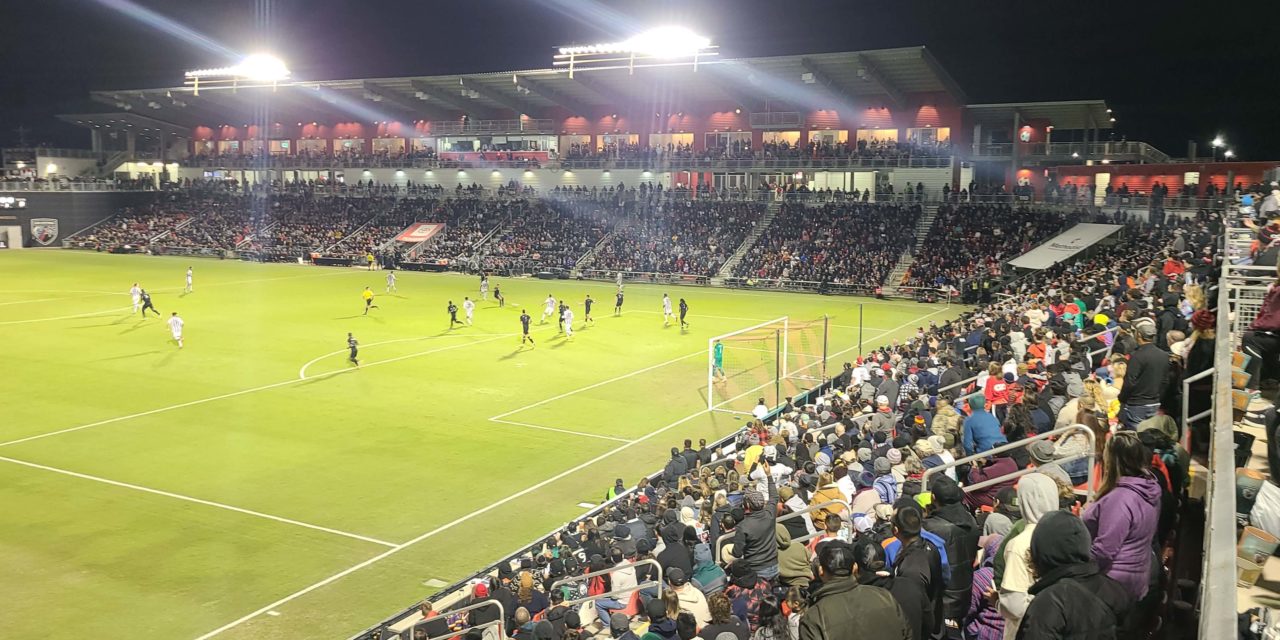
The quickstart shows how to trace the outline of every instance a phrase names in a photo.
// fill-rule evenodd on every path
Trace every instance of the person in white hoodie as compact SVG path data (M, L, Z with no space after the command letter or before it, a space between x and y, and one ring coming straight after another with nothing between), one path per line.
M1032 536L1037 524L1043 516L1059 509L1058 485L1052 478L1041 473L1032 473L1020 478L1017 488L1018 499L1025 526L1022 532L1005 543L1004 554L1005 567L999 588L999 610L1005 622L1004 640L1014 640L1031 598L1028 592L1036 580L1030 561L1030 548Z
M1027 338L1021 327L1015 325L1011 330L1009 334L1010 340L1010 346L1014 353L1016 362L1023 362L1026 352L1028 343Z

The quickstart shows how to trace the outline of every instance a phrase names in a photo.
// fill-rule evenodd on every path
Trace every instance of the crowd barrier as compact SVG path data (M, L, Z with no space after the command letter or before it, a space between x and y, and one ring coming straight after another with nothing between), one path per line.
M851 514L851 507L848 502L841 500L832 500L816 505L812 505L802 510L789 513L775 518L776 524L792 519L801 517L817 511L826 510L830 507L841 506L846 514ZM715 555L717 563L724 563L723 551L725 547L725 543L735 536L737 532L728 532L718 537L715 542ZM820 535L821 532L791 539L793 543L801 543Z
M1089 473L1086 490L1086 500L1092 500L1096 490L1097 477L1093 470L1096 462L1095 449L1095 437L1091 429L1081 424L1074 424L1065 427L1025 438L1016 442L998 446L980 453L964 457L948 463L926 469L922 477L921 484L927 489L930 477L941 472L989 458L997 454L1028 447L1036 442L1079 432L1085 435L1089 444L1087 453L1068 456L1043 465L1019 470L994 478L963 486L962 490L966 493L1014 480L1024 475L1035 472L1041 467L1056 466L1061 468L1064 464L1087 457Z

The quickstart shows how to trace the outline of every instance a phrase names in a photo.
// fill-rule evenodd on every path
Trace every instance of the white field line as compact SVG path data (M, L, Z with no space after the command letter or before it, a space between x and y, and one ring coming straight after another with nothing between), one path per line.
M0 322L0 325L9 325L24 324L40 322L49 322L61 320L73 319L91 317L112 314L131 310L131 307L123 307L113 309L95 312L63 316L41 318L21 320L16 320Z
M282 280L327 277L352 273L344 270L335 270L318 273L312 273L296 275L264 278L257 278L233 281L215 281L207 283L202 283L197 279L193 277L193 284L198 284L202 287L210 287L225 286ZM181 286L167 287L153 289L157 292L180 292L185 290L185 285Z
M553 427L503 419L491 419L489 421L499 424L509 425L574 435L608 440L620 442L630 442L630 440L625 438Z
M701 318L730 320L756 322L767 322L771 320L767 318L759 318L701 314L691 314L689 317L694 320ZM636 309L632 309L623 313L639 313L659 315L664 313L660 311L656 311ZM830 327L849 329L859 329L854 325L847 325L831 323ZM883 332L886 330L869 327L862 327L865 332L879 331Z
M340 571L324 579L275 601L196 638L196 640L207 640L312 592L382 560L451 528L457 526L597 463L702 415L710 412L706 408L696 412L602 454L529 487L435 528L378 555ZM947 310L943 308L905 323L886 332L897 331L919 321ZM769 381L725 401L727 403L737 400L773 383ZM854 346L831 355L838 356L858 348ZM503 414L489 419L493 420L509 414ZM550 402L550 398L539 403Z
M701 350L696 352L674 358L670 360L643 368L618 376L569 391L493 416L489 420L496 420L567 397L608 384L625 379L693 357L707 354L706 350Z
M0 443L0 447L9 446L137 418L253 393L299 383L304 380L295 378L283 381L158 408L150 410L103 420L83 425L26 437ZM506 334L468 343L424 351L361 365L360 370L439 352L508 338L516 334ZM357 368L335 370L314 375L306 380L311 380L358 370Z
M128 292L123 292L100 290L76 290L54 289L9 289L7 290L0 290L0 294L17 293L37 293L42 294L65 293L97 294L108 295L128 295Z
M117 294L113 292L100 292L95 294L72 296L67 296L46 298L28 299L5 302L0 302L0 306L4 306L36 303L52 301L69 300L75 300L93 297L99 297L109 295L127 295L125 294Z
M247 515L355 539L387 547L394 548L397 544L370 537L322 526L221 503L123 482L7 457L0 457L0 461L105 484L226 510Z
M403 550L533 492L639 444L709 412L705 408L629 442L624 443L613 449L529 487L435 528L384 552L332 575L320 581L262 607L257 610L198 637L196 640L207 640L281 606L364 568L372 565ZM729 402L753 393L760 388L774 383L768 382L728 400Z

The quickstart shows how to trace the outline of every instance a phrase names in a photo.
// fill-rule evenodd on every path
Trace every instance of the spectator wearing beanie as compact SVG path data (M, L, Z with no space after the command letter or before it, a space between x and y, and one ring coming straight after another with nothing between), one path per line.
M731 601L733 615L737 616L739 620L745 621L753 634L759 625L759 609L761 601L771 593L771 585L769 581L757 575L754 570L745 563L739 561L733 563L730 567L730 582L724 593Z
M1056 638L1086 638L1107 639L1119 637L1118 625L1126 616L1132 600L1128 590L1101 572L1091 557L1089 532L1079 519L1069 513L1058 511L1046 515L1032 535L1030 554L1039 578L1029 591L1032 598L1016 636L1017 640L1046 640Z
M902 608L888 591L879 587L859 585L854 576L854 556L852 548L843 542L832 542L823 546L818 553L819 578L823 584L811 594L812 603L806 611L799 624L799 640L839 640L856 638L860 640L912 640L912 635Z
M754 488L747 490L744 494L744 503L747 513L746 517L736 527L733 542L733 555L748 565L758 574L768 580L778 576L778 552L775 540L775 527L778 498L773 478L766 464L765 471L767 479L767 495Z
M930 489L933 497L933 511L923 524L924 528L942 539L947 552L950 574L943 600L943 618L955 621L962 620L968 608L974 562L978 547L979 527L972 514L963 503L964 493L956 482L945 476L938 476L932 481Z
M998 589L1000 612L1005 621L1004 640L1013 640L1029 602L1028 591L1034 583L1034 572L1028 560L1031 540L1039 522L1047 514L1058 510L1059 501L1057 483L1041 473L1031 473L1020 478L1017 489L1018 500L1025 524L1021 532L1005 540L1003 553L1004 569Z
M676 625L676 621L668 616L666 603L661 598L655 598L648 601L645 606L645 613L649 620L648 631L641 636L641 640L677 640L678 636Z
M923 515L919 507L912 502L896 508L893 517L894 534L899 544L897 551L893 555L892 565L895 582L901 581L918 587L920 609L913 611L905 611L908 621L913 627L913 636L926 640L941 631L944 619L942 607L947 578L944 574L941 548L934 542L923 537Z
M974 395L969 398L971 413L963 422L963 447L965 455L971 455L984 452L1007 442L1000 428L999 420L993 415L985 410L985 398L980 395Z
M613 613L609 619L609 625L610 637L614 640L640 640L630 628L630 619L625 615L621 613Z
M1156 414L1163 396L1169 384L1170 363L1169 354L1155 345L1156 327L1152 320L1144 318L1133 323L1139 347L1130 357L1124 385L1120 391L1118 399L1121 405L1119 419L1125 430L1134 430L1140 422Z

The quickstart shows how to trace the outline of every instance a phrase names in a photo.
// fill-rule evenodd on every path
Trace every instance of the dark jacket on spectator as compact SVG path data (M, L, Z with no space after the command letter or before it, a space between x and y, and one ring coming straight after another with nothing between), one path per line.
M927 638L941 629L943 620L942 611L942 598L946 584L943 576L941 555L935 545L921 537L900 548L893 562L893 571L895 582L904 581L917 585L921 588L920 610L905 612L909 621L920 620Z
M827 581L812 594L812 603L801 619L799 627L799 640L913 640L903 610L889 592L881 588L861 585L852 577L843 577Z
M1165 391L1168 374L1170 369L1169 354L1152 343L1148 343L1139 347L1130 357L1127 373L1118 399L1123 404L1129 404L1138 406L1156 404L1160 402Z
M776 566L778 562L778 547L776 541L777 494L771 473L767 481L768 491L764 508L752 511L735 528L733 542L733 555L748 566L756 570Z
M686 525L679 522L673 522L664 526L661 530L661 537L666 547L655 557L663 570L664 574L674 567L679 568L688 576L693 575L693 560L690 551L683 543L683 536Z
M974 517L963 503L963 492L954 481L941 474L932 484L933 499L941 505L922 523L925 529L943 539L950 568L950 579L947 583L943 601L944 617L953 620L962 620L967 612L980 530Z
M1089 533L1080 519L1068 513L1059 511L1046 515L1035 529L1030 548L1031 558L1040 577L1028 592L1034 596L1023 617L1016 637L1020 640L1110 640L1117 638L1117 627L1133 602L1120 584L1102 574L1091 558Z

